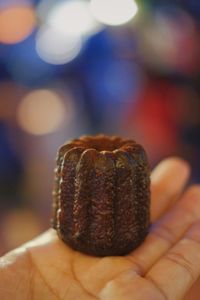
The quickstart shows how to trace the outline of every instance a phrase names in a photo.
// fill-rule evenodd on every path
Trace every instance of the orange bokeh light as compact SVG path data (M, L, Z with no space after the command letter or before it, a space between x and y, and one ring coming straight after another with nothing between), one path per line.
M32 32L33 31L36 24L36 16L34 8L29 6L24 6L16 7L10 6L12 7L7 7L4 9L0 9L0 41L1 43L10 44L14 44L19 42L23 40L29 36Z

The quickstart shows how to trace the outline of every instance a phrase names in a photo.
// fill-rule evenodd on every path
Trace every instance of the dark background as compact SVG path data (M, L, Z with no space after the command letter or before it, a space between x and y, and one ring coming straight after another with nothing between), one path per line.
M0 0L0 242L0 255L32 237L49 227L51 196L53 180L54 159L58 146L68 139L85 134L107 133L133 138L144 145L148 153L152 168L162 158L172 155L178 155L188 160L192 166L192 182L198 182L200 178L200 58L200 32L199 28L200 12L200 0L160 1L137 1L138 12L131 20L121 25L109 26L99 23L89 31L83 33L82 17L77 10L63 21L59 16L53 24L49 24L49 16L59 3L65 5L70 1L34 1ZM115 15L115 7L111 13ZM89 3L83 0L79 2Z

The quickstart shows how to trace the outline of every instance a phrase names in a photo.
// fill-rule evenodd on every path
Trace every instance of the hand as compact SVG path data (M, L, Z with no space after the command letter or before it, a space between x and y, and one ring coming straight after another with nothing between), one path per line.
M72 250L59 240L55 231L50 230L34 240L9 253L0 259L0 300L20 299L51 300L57 299L70 300L161 300L169 299L174 300L184 299L187 292L197 279L200 274L200 186L192 186L183 194L183 190L189 175L189 166L180 159L172 158L164 161L152 172L152 206L151 217L153 225L149 234L141 246L127 256L121 257L108 257L100 258L88 256Z

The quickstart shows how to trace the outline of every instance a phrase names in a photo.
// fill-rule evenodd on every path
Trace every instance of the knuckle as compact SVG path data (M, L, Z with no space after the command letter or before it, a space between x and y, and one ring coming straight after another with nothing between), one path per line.
M196 280L196 276L194 270L194 268L192 264L182 253L178 252L171 252L167 254L165 258L166 259L174 263L179 267L183 269L185 272L186 273L191 277L192 281L194 281Z
M165 300L169 300L169 298L165 290L162 288L160 286L156 281L154 278L153 278L148 274L146 277L146 278L151 285L152 288L154 292L155 292L154 297L154 299ZM158 297L155 296L156 294Z

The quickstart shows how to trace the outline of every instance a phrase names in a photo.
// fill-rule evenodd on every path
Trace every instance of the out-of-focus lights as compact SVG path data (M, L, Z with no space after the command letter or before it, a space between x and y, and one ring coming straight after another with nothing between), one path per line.
M50 0L40 1L37 10L39 17L43 23L36 36L36 49L37 53L42 60L48 63L57 65L67 63L73 60L81 51L84 38L96 33L102 29L104 25L95 19L90 10L90 6L89 2L82 0L54 1Z
M198 47L196 43L197 40L194 22L190 15L185 11L179 7L169 5L159 9L152 15L150 19L146 18L146 24L144 23L139 36L140 54L145 63L152 67L161 71L168 72L176 71L181 72L190 72L196 69L197 63L197 52L196 50Z
M93 16L90 11L90 6L88 2L79 0L67 1L61 2L55 5L50 11L47 17L47 23L51 26L55 28L60 32L64 34L81 35L90 35L95 33L99 31L102 27L102 26Z
M91 0L91 2L90 7L93 14L96 18L98 20L105 24L115 26L127 23L129 21L135 16L138 10L137 4L132 0Z
M47 18L47 17L49 13L53 8L55 5L55 0L41 0L38 4L36 8L37 12L37 15L40 21L40 23L46 22ZM56 1L58 4L58 0Z
M46 62L52 64L62 64L67 63L71 61L78 55L81 50L82 44L81 37L77 35L73 36L68 34L63 34L55 29L55 28L44 26L45 27L41 27L37 34L36 39L36 50L40 58Z
M23 98L18 108L17 115L18 122L21 128L27 132L31 134L37 135L41 135L53 132L59 128L64 120L66 112L65 107L60 96L56 92L49 90L42 89L40 90L36 90L29 93Z
M36 22L36 18L34 8L30 6L26 6L16 7L11 6L0 10L0 42L7 44L12 44L17 43L23 40L29 36L32 32L34 29Z

